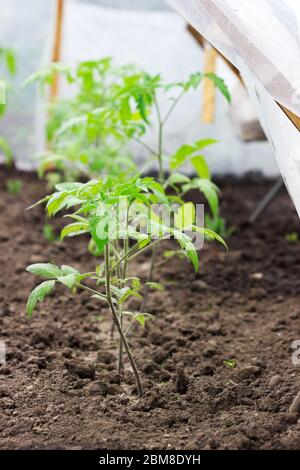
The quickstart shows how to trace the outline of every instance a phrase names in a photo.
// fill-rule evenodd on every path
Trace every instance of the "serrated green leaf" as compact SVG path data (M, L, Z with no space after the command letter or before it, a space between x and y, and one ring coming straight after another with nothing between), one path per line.
M105 247L108 242L108 223L107 219L96 216L95 216L90 219L89 226L92 238L100 254L103 253ZM101 236L99 236L99 231L101 232ZM101 224L100 227L100 231L99 228L99 224Z
M57 192L52 195L49 199L46 206L46 209L48 213L49 217L50 217L54 215L61 210L66 206L68 197L69 197L68 193L64 192Z
M198 188L205 196L207 200L213 215L215 216L218 213L219 209L219 199L218 194L219 190L217 186L210 180L209 179L199 178L201 179L196 179L192 181L194 187Z
M27 313L29 317L31 316L34 310L37 303L43 301L46 295L50 294L53 289L55 285L55 281L53 280L47 280L49 281L45 281L36 287L30 294L27 301L26 308Z
M61 240L62 240L66 237L70 237L83 234L83 233L87 233L88 231L89 226L87 222L75 222L64 227L61 232Z
M134 317L136 321L140 324L140 326L144 328L146 320L145 315L142 313L135 315Z
M55 265L48 263L36 263L38 264L34 264L27 266L26 271L30 272L30 273L41 277L48 278L56 278L61 275L61 269Z
M66 265L62 265L61 267L61 271L63 274L64 275L72 274L79 275L80 273L79 271L71 266Z
M191 145L183 145L179 148L175 154L171 156L170 163L170 168L174 170L184 164L188 157L192 157L193 154L198 151L201 150L206 147L214 144L218 142L217 140L213 139L200 139L193 144Z
M83 183L75 182L67 182L63 183L59 183L55 185L56 190L60 192L68 192L77 191L77 190L82 188L84 185Z
M60 282L69 288L72 289L77 280L77 274L73 273L72 273L61 276L60 276L56 279Z
M213 73L208 73L207 72L206 77L210 79L223 95L230 104L231 102L231 96L228 88L224 80Z
M202 149L215 144L219 142L219 141L215 139L208 138L206 139L201 139L195 142L194 146L196 151L202 150Z
M191 202L183 204L181 207L180 206L177 213L174 217L175 227L179 229L180 230L184 230L192 227L193 224L195 220L195 208L194 203Z
M170 168L173 170L177 168L183 164L187 158L189 156L195 152L196 151L194 146L192 145L182 145L177 151L174 155L171 156L170 163Z
M164 286L161 284L157 282L150 281L145 284L145 285L149 287L151 289L160 291L164 291Z
M178 184L190 183L190 178L184 174L173 172L167 180L165 186L172 186Z
M209 167L204 156L200 155L198 155L191 158L191 162L193 166L197 172L200 178L211 179L211 175Z
M213 240L217 240L220 243L228 250L228 248L227 244L223 238L218 234L214 231L210 229L201 227L193 226L193 229L205 235Z
M121 304L125 302L129 297L135 297L141 299L143 299L142 298L141 294L140 294L134 290L129 288L126 288L125 292L123 293L119 299L119 303Z
M199 261L197 252L189 236L187 235L183 232L179 230L173 228L172 232L174 236L177 240L180 245L186 253L188 258L189 258L193 265L196 272L198 271L199 267Z

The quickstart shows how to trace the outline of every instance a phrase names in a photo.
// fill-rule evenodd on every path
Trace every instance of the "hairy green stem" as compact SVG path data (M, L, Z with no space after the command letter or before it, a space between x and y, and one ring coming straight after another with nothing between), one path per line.
M161 113L157 99L155 95L154 101L158 122L159 127L158 140L158 149L157 154L159 169L159 180L161 184L163 184L165 179L164 171L163 166L163 129L164 123L162 119Z
M151 259L147 282L151 282L153 279L153 275L156 257L156 247L155 244L152 248ZM148 298L149 290L149 285L146 285L144 294L140 309L141 313L145 313Z

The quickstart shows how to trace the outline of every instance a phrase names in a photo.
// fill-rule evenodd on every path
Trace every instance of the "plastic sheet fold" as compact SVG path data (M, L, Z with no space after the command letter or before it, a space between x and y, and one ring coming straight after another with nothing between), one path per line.
M283 106L293 112L296 116L300 116L300 2L291 0L166 0L170 4L234 65L239 69L249 90L258 110L263 127L274 149L278 164L286 184L300 216L300 132L285 114L279 105Z

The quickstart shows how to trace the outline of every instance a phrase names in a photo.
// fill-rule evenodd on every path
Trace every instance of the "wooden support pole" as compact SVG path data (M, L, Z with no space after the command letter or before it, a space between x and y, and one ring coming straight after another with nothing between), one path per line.
M286 108L282 105L277 102L277 103L280 107L282 110L294 125L300 132L300 117L296 115L292 112Z
M204 82L203 100L202 119L203 123L213 123L215 115L216 91L214 83L209 79L205 79ZM204 48L204 73L215 73L218 53L210 44L206 42Z
M62 36L63 28L64 3L64 0L56 0L56 12L54 34L54 40L51 61L56 62L60 61L61 57ZM51 85L50 94L50 103L56 100L58 95L59 89L59 78L56 74Z

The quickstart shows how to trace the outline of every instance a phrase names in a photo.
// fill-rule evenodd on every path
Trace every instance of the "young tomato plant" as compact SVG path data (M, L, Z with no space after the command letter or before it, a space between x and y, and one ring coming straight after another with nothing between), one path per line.
M168 121L185 95L191 90L198 88L204 78L210 79L220 91L229 103L231 100L230 93L224 81L214 74L195 73L190 75L186 81L169 84L165 84L159 76L149 91L149 96L147 104L153 104L158 125L158 132L156 142L152 148L146 144L140 136L133 135L133 138L149 152L150 158L156 161L160 183L164 188L167 193L167 197L170 204L175 202L182 205L187 197L187 193L192 190L200 191L204 196L209 206L211 212L211 216L206 217L207 228L221 230L225 224L225 220L222 226L220 214L219 213L219 188L212 182L210 170L206 160L202 153L203 149L218 142L213 139L201 139L191 144L185 144L179 147L175 153L171 155L165 155L164 149L165 131ZM191 178L179 171L182 166L188 163L189 163L198 176ZM160 101L161 94L167 96L170 102L170 106L165 114L162 113ZM152 251L151 262L148 277L148 281L152 280L156 259L155 247ZM142 309L146 307L147 289L142 305ZM147 118L144 123L148 125L153 123ZM143 97L137 97L138 101L143 102ZM180 252L176 251L175 254L180 256ZM171 188L173 192L167 191Z
M119 335L118 371L122 375L124 364L123 353L126 353L133 371L139 396L143 396L143 387L136 363L128 341L128 334L135 323L143 325L150 316L148 313L132 311L129 300L133 297L142 299L144 286L139 278L130 274L130 263L141 253L168 238L174 238L186 253L196 270L198 270L198 253L193 243L193 234L198 233L214 238L224 244L223 240L213 232L195 225L194 210L190 203L175 208L173 216L163 219L158 215L153 204L167 202L163 187L152 178L142 178L138 176L131 179L120 177L108 177L104 179L93 180L85 184L76 182L57 184L55 193L38 202L46 202L47 215L52 216L61 211L76 208L73 214L66 214L73 221L64 227L61 233L62 238L85 234L89 234L93 250L100 259L94 272L81 273L75 268L65 265L59 267L52 264L35 264L27 267L27 271L46 279L30 293L27 304L28 315L32 315L36 304L50 294L57 283L63 284L75 294L79 290L85 290L97 301L104 302L109 308L113 322ZM150 288L160 288L158 284L150 283ZM170 204L166 204L167 210Z
M39 171L42 176L50 168L55 169L62 173L64 180L71 181L75 179L80 175L84 175L90 178L97 177L101 174L117 174L134 170L135 166L132 156L127 145L134 135L141 135L145 130L144 123L147 119L147 110L151 94L148 89L152 89L156 85L157 77L151 77L132 66L114 67L111 58L105 58L100 60L80 62L74 70L58 63L54 63L30 76L24 85L37 81L44 85L49 85L57 73L63 75L69 85L70 98L61 99L51 104L47 129L47 135L49 151L39 156L41 160Z

